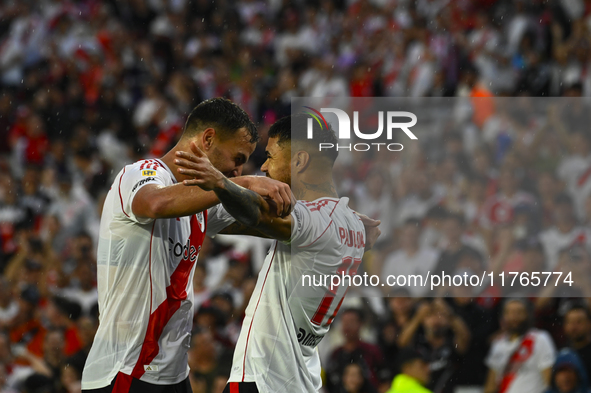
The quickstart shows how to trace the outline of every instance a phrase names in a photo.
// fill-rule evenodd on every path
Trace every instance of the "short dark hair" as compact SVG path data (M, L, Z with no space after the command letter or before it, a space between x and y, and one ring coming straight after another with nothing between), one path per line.
M218 97L206 100L197 105L190 114L185 124L183 135L193 136L209 127L213 127L222 138L231 138L239 128L246 128L249 135L251 143L256 143L259 138L256 127L246 112L236 104L227 99Z
M336 149L338 142L336 135L334 131L329 123L322 126L316 121L312 122L313 139L308 139L307 134L309 116L305 114L294 114L280 119L273 124L269 130L269 138L278 138L278 143L290 143L294 141L309 143L313 148L315 152L319 143L330 143L336 148L332 149L328 149L322 152L322 156L328 158L332 164L338 158L338 152Z
M591 312L588 307L587 307L583 304L579 303L575 303L569 307L564 314L564 320L566 317L566 315L573 311L579 311L583 312L587 320L591 321Z

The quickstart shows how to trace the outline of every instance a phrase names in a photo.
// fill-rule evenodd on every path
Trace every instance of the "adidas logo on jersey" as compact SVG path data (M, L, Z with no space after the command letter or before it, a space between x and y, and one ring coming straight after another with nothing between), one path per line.
M158 366L148 365L144 365L144 369L146 372L150 372L151 370L151 372L158 371Z

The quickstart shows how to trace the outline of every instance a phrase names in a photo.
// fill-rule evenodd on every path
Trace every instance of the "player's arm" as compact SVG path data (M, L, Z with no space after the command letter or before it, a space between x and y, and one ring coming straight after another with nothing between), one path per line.
M253 228L247 226L238 222L234 222L223 229L218 234L241 235L247 235L264 238L271 238L271 237Z
M191 144L193 155L179 151L178 158L175 163L182 167L181 172L195 179L182 182L186 185L196 185L204 191L213 191L228 213L234 217L243 226L252 228L264 235L280 240L289 240L291 236L292 216L280 217L282 209L278 206L277 210L272 207L270 202L258 193L241 186L231 181L212 165L208 158L195 144ZM290 207L295 204L295 199L288 185L278 182L272 181L281 185L279 192L283 201L290 201ZM234 226L234 230L240 229ZM186 187L190 189L197 187Z
M169 218L187 216L206 210L220 202L215 192L204 190L198 187L187 187L180 183L170 186L164 186L153 184L146 185L137 191L132 203L132 212L138 217L153 218ZM263 177L244 176L233 178L230 182L257 192L272 200L277 204L280 214L288 214L291 208L291 200L286 198L281 183Z
M218 171L220 178L209 184L204 183L203 186L207 187L211 187L228 213L232 215L241 226L235 226L232 228L227 228L221 233L230 233L227 231L234 231L234 233L261 235L281 240L289 240L291 236L292 220L291 214L285 217L279 217L266 200L258 194L252 191L233 183ZM251 229L250 233L247 233L247 227Z

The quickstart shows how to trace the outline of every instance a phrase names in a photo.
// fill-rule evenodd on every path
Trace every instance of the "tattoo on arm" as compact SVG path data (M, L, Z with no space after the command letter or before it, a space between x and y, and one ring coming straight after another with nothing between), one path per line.
M302 183L306 189L310 190L311 191L322 193L330 196L337 197L338 197L333 182L329 181L326 181L328 182L318 184L314 184L303 182Z
M255 226L259 223L262 216L262 211L264 199L256 193L240 186L224 178L224 187L215 189L214 191L227 211L240 223L250 227Z

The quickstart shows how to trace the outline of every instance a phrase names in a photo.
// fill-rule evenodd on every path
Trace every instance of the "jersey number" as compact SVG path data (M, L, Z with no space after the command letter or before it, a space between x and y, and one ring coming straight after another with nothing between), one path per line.
M333 288L331 284L322 300L311 321L312 324L319 326L321 325L331 306L336 295L338 288ZM360 258L345 257L337 271L337 275L354 276L357 272L358 268L362 261ZM346 291L339 303L325 325L330 326L337 314L340 308L346 294Z

